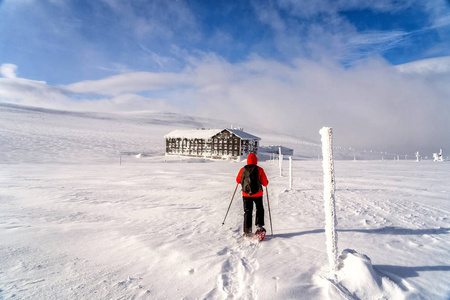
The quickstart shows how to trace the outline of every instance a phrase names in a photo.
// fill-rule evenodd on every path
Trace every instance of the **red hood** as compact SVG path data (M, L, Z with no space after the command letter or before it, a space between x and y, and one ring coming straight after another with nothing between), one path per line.
M248 165L257 165L257 156L253 153L252 153L248 155L247 162Z

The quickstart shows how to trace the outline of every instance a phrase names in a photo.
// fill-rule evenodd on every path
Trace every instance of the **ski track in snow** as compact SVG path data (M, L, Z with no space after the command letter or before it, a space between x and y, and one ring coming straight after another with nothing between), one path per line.
M225 224L221 225L235 186L235 176L244 163L158 156L164 148L162 136L177 127L200 125L189 119L181 119L172 124L174 115L127 116L117 117L28 110L0 106L0 158L0 299L359 299L343 283L324 280L328 264L325 244L322 169L319 161L294 161L294 190L288 191L287 168L281 178L276 164L261 162L269 178L269 193L274 235L272 237L265 196L267 240L251 243L242 240L242 199L237 192ZM450 188L447 182L450 175L450 164L427 161L335 161L338 250L353 249L370 257L375 271L396 284L402 297L385 299L450 299L450 242L449 237ZM147 153L139 159L133 154ZM314 157L315 153L298 155ZM119 160L120 152L127 153Z

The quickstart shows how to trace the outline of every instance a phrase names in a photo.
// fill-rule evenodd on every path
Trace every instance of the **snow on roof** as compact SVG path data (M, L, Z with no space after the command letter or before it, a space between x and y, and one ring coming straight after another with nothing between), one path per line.
M190 129L186 130L174 130L163 137L168 138L177 138L198 139L206 139L210 138L219 133L223 131L224 129ZM242 139L256 139L260 140L260 138L245 132L241 130L233 129L225 129L226 130L236 135Z
M206 139L211 137L222 131L221 129L189 129L187 130L175 130L171 132L164 136L166 138L179 138L196 139L194 138L201 139Z
M242 139L256 139L260 140L262 139L258 137L245 132L241 130L235 129L225 129L235 134Z

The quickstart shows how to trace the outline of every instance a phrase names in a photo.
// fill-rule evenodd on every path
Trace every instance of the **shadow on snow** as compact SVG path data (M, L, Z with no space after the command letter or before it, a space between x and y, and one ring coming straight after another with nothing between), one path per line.
M385 272L395 274L403 278L413 277L417 277L419 276L419 272L434 271L450 271L450 266L448 265L436 266L405 266L383 265L373 265L374 268L379 271L383 273Z
M442 234L446 234L450 233L450 228L443 228L421 229L411 229L392 226L388 226L386 227L370 229L337 229L338 232L358 232L372 234L380 234L403 235L415 235ZM300 236L310 234L322 233L326 231L323 229L315 229L313 230L303 231L299 232L289 233L274 234L273 238L291 238L296 236Z
M386 226L386 227L370 229L339 229L336 231L345 232L357 232L375 234L382 234L403 235L417 235L440 234L446 234L450 233L450 228L444 228L418 229L411 229L392 226Z

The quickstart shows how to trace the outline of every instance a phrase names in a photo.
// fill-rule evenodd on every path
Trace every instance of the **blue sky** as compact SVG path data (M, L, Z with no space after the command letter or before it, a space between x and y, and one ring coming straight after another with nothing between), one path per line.
M341 142L353 147L359 143L376 148L389 147L401 149L424 146L437 147L446 136L433 132L437 127L448 126L449 90L446 83L450 76L450 2L445 0L400 1L396 0L322 0L306 1L284 0L263 1L165 0L155 1L133 0L0 0L0 101L28 105L69 109L107 111L157 109L208 115L220 111L220 117L235 123L251 123L255 126L263 125L288 132L298 132L298 126L305 137L315 137L319 126L335 126L347 133ZM413 137L420 133L429 137L418 141ZM412 116L414 121L406 127Z
M0 51L1 63L10 63L19 66L22 77L43 80L51 84L67 84L77 81L98 79L126 71L149 71L156 72L179 71L189 66L190 60L210 54L216 55L231 63L243 61L254 55L290 64L296 58L319 60L324 58L335 60L348 67L369 57L380 56L395 65L422 59L450 55L450 34L449 5L444 1L293 1L288 0L272 1L199 1L187 0L149 1L83 0L71 1L3 0L0 5L0 36L2 40Z

